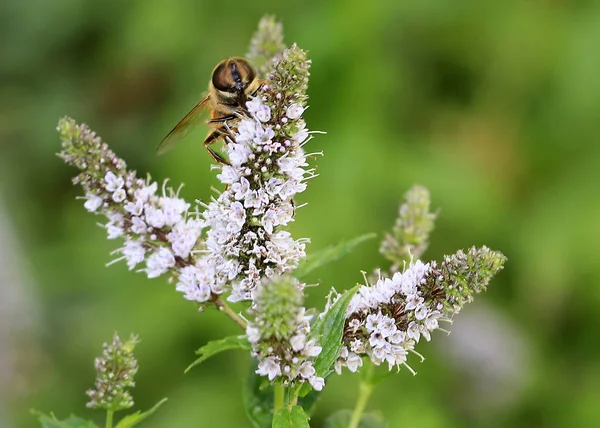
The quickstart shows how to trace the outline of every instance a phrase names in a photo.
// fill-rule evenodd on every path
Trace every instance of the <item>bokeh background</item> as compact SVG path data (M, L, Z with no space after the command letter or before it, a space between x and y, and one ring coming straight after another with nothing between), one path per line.
M370 400L369 410L378 410L393 427L600 426L600 276L597 264L600 253L600 143L600 3L591 1L538 1L416 0L264 2L173 0L90 1L80 0L3 0L0 9L0 427L36 427L30 407L64 417L73 412L103 423L103 415L86 409L84 392L94 381L93 359L114 332L139 334L136 409L146 409L165 396L170 400L145 427L247 427L240 393L249 366L247 354L227 352L184 375L194 350L208 341L237 331L229 320L214 311L200 313L162 280L149 280L120 264L105 268L116 246L75 198L82 193L69 182L75 172L53 155L59 150L56 121L67 114L90 125L136 170L187 185L181 193L189 199L207 199L216 180L201 142L207 129L200 129L165 157L154 156L159 139L201 98L214 65L224 57L244 54L261 15L271 12L284 22L285 40L309 50L313 62L308 127L328 132L310 142L309 150L325 152L317 161L319 175L297 202L310 204L298 212L292 230L295 237L311 237L310 252L366 232L383 233L392 227L401 195L415 182L429 187L440 214L426 259L437 259L460 248L485 244L506 254L509 262L485 294L459 315L450 337L438 332L432 342L418 345L428 360L411 364L420 373L414 377L405 370L383 382ZM344 259L313 273L308 305L320 307L329 288L347 289L362 279L359 271L387 266L374 239ZM318 428L330 412L354 406L357 378L332 377L311 422Z

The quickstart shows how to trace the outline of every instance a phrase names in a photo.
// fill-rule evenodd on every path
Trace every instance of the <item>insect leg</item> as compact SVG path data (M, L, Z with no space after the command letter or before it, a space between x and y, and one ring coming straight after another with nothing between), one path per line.
M213 159L218 163L222 164L231 165L228 161L216 152L210 145L222 138L223 134L220 130L215 130L210 133L204 141L204 145Z
M211 119L206 123L223 123L229 120L233 120L237 118L237 116L235 115L227 115L229 116L225 116Z

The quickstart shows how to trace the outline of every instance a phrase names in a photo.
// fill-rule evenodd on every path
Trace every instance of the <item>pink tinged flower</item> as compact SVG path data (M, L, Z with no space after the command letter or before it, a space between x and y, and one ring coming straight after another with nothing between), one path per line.
M241 200L246 198L250 189L250 183L245 177L241 177L238 182L233 183L231 187L231 192L233 192L235 200Z
M408 352L404 347L395 345L396 346L392 346L392 351L395 358L395 363L398 365L403 363L406 362L407 358Z
M135 200L144 203L148 201L150 197L154 195L156 193L157 189L157 184L158 183L154 182L152 184L148 186L144 186L136 190L135 189L134 196Z
M349 352L347 347L345 346L343 346L340 352L340 358L344 359L344 360L348 358Z
M306 344L302 353L308 357L315 357L319 355L323 349L321 346L317 345L317 343L315 339L310 339Z
M361 324L361 323L357 318L353 319L348 323L348 326L353 330L351 331L355 332L360 328Z
M134 215L131 219L131 224L130 228L132 232L141 235L146 233L148 227L144 221L139 217L135 216Z
M408 295L406 301L406 307L405 305L406 310L415 310L418 306L419 305L423 303L424 299L416 294L411 294L413 295Z
M408 337L418 343L420 338L421 333L420 330L419 326L416 322L412 321L411 321L406 332Z
M415 308L415 318L420 321L426 318L428 314L428 309L425 304L421 303Z
M184 213L186 213L190 206L190 204L186 202L182 199L173 197L162 197L160 200L161 205L164 216L165 225L172 226L181 221Z
M420 330L422 336L425 337L426 340L429 341L431 340L431 335L429 330L427 330L423 325L422 328Z
M236 135L236 141L239 143L247 143L253 140L255 136L256 132L257 125L255 121L248 119L241 119L238 124L238 131Z
M136 241L129 240L126 241L122 250L122 253L126 260L127 265L130 270L134 269L136 265L144 260L146 251L141 242L136 240Z
M284 183L282 179L275 177L273 177L269 179L265 185L265 188L266 192L269 196L274 197L278 195L281 190Z
M165 217L164 212L160 209L155 208L151 206L147 206L145 210L145 218L148 225L157 229L161 229L165 224Z
M258 145L269 145L272 141L275 135L273 130L271 127L267 127L263 129L264 128L261 127L257 128L255 138L254 136L253 142Z
M247 338L250 343L257 343L260 339L261 338L260 329L249 325L246 330L246 332Z
M239 172L235 169L227 165L223 165L221 171L221 173L217 174L217 178L224 184L233 184L237 182L240 178Z
M267 194L261 189L256 190L251 190L246 194L246 198L244 202L244 206L248 208L254 208L259 209L264 207L269 202L269 198Z
M350 352L346 361L346 365L351 372L356 372L363 364L362 358L360 356L353 352Z
M272 234L273 232L274 227L278 224L277 214L274 209L269 208L265 213L261 219L261 223L263 227L267 233Z
M108 239L115 239L119 237L123 236L124 232L123 228L111 222L106 225L107 235Z
M112 198L114 202L119 203L123 202L126 198L126 193L124 189L123 188L119 188L113 193Z
M103 202L104 202L102 198L96 195L89 193L87 194L86 195L86 202L84 203L84 207L90 212L94 212L99 208L102 206Z
M249 113L254 114L260 109L263 105L262 101L257 97L255 97L246 102L246 107Z
M380 312L377 314L370 314L367 316L366 323L365 325L368 331L371 332L378 330L379 324L381 321L381 314Z
M193 265L189 265L182 268L179 275L178 280L183 286L195 288L199 283L199 278L201 274L200 269Z
M382 336L386 338L388 337L397 331L397 328L395 324L395 319L391 318L387 316L383 316L382 321L379 326L379 331L381 332Z
M259 121L264 122L268 122L271 117L271 113L270 109L267 105L263 104L261 100L257 97L254 98L246 103L249 112L256 117Z
M292 140L297 144L301 144L308 138L309 134L307 129L303 128L301 128L292 136Z
M280 366L275 357L268 357L258 363L258 368L256 371L257 374L264 376L268 376L268 378L271 382L275 377L281 376L281 370Z
M411 270L414 272L416 280L419 282L429 271L430 267L429 263L425 264L420 260L418 260L411 266Z
M403 343L406 339L406 333L399 330L396 330L393 334L388 337L387 340L391 343L397 345Z
M314 376L308 379L308 380L311 385L316 391L320 391L323 389L325 382L324 383L324 378L320 377Z
M372 355L371 355L373 362L377 365L378 365L385 359L386 355L386 350L382 347L372 348Z
M302 114L304 110L304 108L298 104L296 103L292 103L286 110L286 115L289 119L294 120L299 118Z
M211 288L205 284L201 284L193 291L191 297L192 295L193 299L187 299L199 302L204 302L208 301L211 297Z
M171 242L171 246L174 254L184 259L187 258L194 247L200 235L200 231L195 229L186 227L186 223L179 223L175 226L174 230L167 235L167 239Z
M293 205L290 203L284 203L278 206L276 211L277 221L278 225L287 225L291 221L293 221L294 209Z
M355 353L359 354L365 352L365 345L359 338L353 340L350 344L350 350Z
M309 379L311 377L315 375L316 371L312 364L312 362L308 361L306 361L300 365L299 372L301 376L305 379Z
M125 211L135 216L141 216L143 212L144 208L144 203L142 200L136 199L135 200L131 202L127 202L124 206Z
M306 344L307 340L306 336L303 334L299 334L294 336L290 339L290 344L295 352L299 352L302 351Z
M430 331L432 331L438 328L439 326L438 319L441 315L440 311L434 310L436 311L431 311L424 320L424 324L426 328Z
M229 160L232 166L239 167L248 161L248 156L253 152L247 145L241 144L232 143L228 145L229 151L228 149Z
M374 348L381 348L385 346L387 342L386 341L384 337L378 332L373 332L369 338L369 344Z
M237 201L232 204L231 205L229 213L229 220L237 226L236 230L240 230L244 224L246 219L246 212L243 205Z
M175 265L175 259L173 253L169 249L165 247L161 247L158 251L150 255L146 261L146 271L148 278L154 278L160 276L166 272Z
M105 187L107 191L112 193L119 189L123 187L124 183L124 181L123 177L117 176L111 171L108 171L105 176L104 180L106 184Z

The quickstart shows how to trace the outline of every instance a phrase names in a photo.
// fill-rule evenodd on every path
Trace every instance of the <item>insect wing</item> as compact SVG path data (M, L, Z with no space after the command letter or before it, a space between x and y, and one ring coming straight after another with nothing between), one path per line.
M163 154L170 150L194 128L198 124L202 123L203 111L206 107L208 107L210 96L208 96L199 103L182 119L177 124L164 138L160 143L157 149L158 155Z

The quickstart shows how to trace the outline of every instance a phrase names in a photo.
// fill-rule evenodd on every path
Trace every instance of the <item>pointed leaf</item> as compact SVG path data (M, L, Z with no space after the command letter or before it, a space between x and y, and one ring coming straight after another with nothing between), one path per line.
M363 242L376 237L376 234L372 233L360 236L348 241L342 242L336 245L327 247L312 254L307 256L306 260L297 268L294 274L297 278L301 278L316 269L341 258L353 250L357 246Z
M323 317L317 319L311 329L311 337L316 338L322 349L321 353L317 356L313 365L318 376L325 378L331 373L331 368L339 356L342 346L342 337L346 318L345 314L348 304L358 289L358 285L340 296ZM306 383L300 388L300 396L303 397L310 391L310 385Z
M326 419L325 424L325 428L346 428L349 426L353 412L350 410L341 410L336 412ZM368 413L362 415L357 428L387 428L387 424L382 419L379 415L372 413Z
M309 418L304 411L301 406L295 406L290 409L286 407L279 409L275 415L273 421L272 428L310 428L308 422Z
M216 354L226 350L235 349L251 350L251 347L245 336L230 336L222 339L209 342L205 345L197 350L196 354L201 356L193 362L185 371L187 373L190 369L206 360Z
M119 422L116 426L116 428L130 428L138 424L147 418L155 412L163 403L167 401L167 398L164 398L155 405L152 408L145 412L141 412L139 411L135 413L126 416L122 419Z

